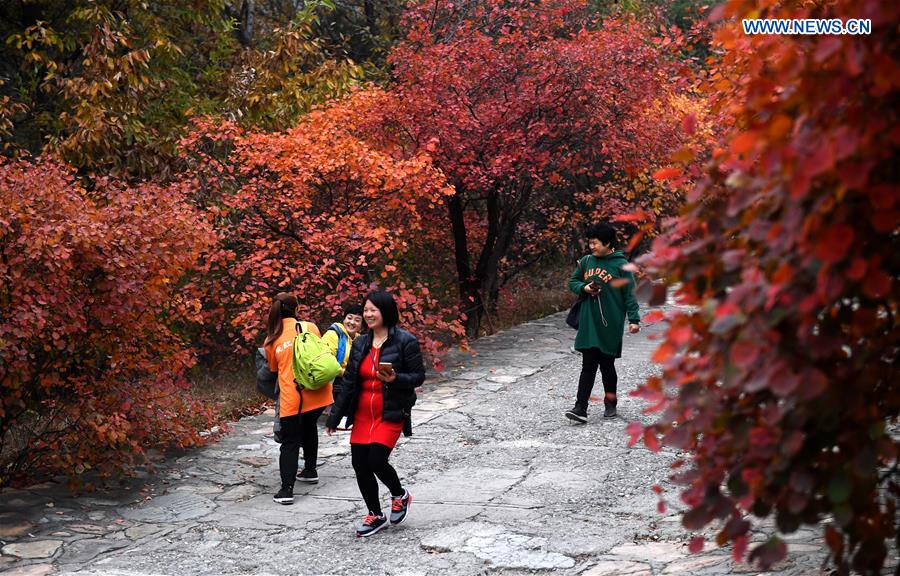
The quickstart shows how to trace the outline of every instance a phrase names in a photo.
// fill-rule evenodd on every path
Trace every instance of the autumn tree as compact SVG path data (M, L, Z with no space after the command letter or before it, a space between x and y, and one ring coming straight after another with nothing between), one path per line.
M229 119L274 128L286 128L314 105L344 93L362 75L357 66L313 32L317 16L312 10L298 13L282 25L266 27L252 46L242 46L235 33L228 0L205 0L188 4L172 0L154 2L128 1L22 2L0 0L0 32L6 41L0 46L0 105L11 112L5 115L0 107L0 128L7 153L52 153L86 172L173 179L178 171L176 146L190 117L214 113Z
M468 334L474 335L484 314L493 309L507 259L534 247L537 237L525 233L553 220L552 214L578 191L591 190L614 170L635 171L660 157L679 137L672 115L650 116L644 113L648 105L667 100L666 58L644 26L635 21L611 21L598 28L591 20L584 2L489 1L477 3L413 2L405 17L409 33L389 59L395 70L391 90L401 103L391 125L405 137L405 146L414 151L426 150L456 190L446 203L445 225L451 230L460 307L466 313Z
M687 306L670 317L666 338L653 357L664 369L637 392L663 414L657 424L645 428L633 423L631 434L654 450L662 443L688 452L691 456L677 462L675 480L684 486L684 526L698 530L712 522L720 522L716 544L732 543L735 559L746 556L753 517L773 517L780 533L791 533L803 525L824 525L824 537L839 573L880 574L888 553L887 541L897 537L898 457L897 417L900 404L897 371L900 246L898 176L899 4L866 0L800 4L730 0L712 14L719 27L714 46L722 58L712 61L706 85L712 109L729 129L709 163L701 172L685 174L699 184L687 186L688 206L669 232L654 244L653 272L678 286L676 297ZM871 18L872 35L744 35L741 18ZM748 558L766 568L785 557L786 543L776 535L751 550ZM696 537L691 548L701 549L704 541ZM660 176L675 178L675 167Z
M209 410L191 400L184 372L194 363L191 348L171 327L197 314L199 306L179 291L180 278L194 265L212 231L184 199L186 191L182 186L139 185L131 188L113 179L99 179L91 190L85 189L69 167L48 159L0 162L0 455L0 486L38 466L45 472L60 472L74 477L91 468L107 473L137 461L148 445L190 445L200 441L197 432L213 420Z
M330 1L307 2L301 9L296 2L275 2L241 2L242 13L255 13L257 31L252 42L246 42L243 49L234 54L226 81L227 88L217 112L228 120L261 130L283 130L291 127L315 106L346 95L366 77L365 69L352 59L343 43L324 34L329 16L338 10ZM197 109L195 115L202 115Z
M332 49L343 54L364 69L367 77L380 80L385 80L384 69L388 52L401 35L400 18L406 0L311 0L300 2L293 0L243 0L232 3L231 13L240 19L239 29L244 29L243 21L252 20L255 34L261 27L265 38L265 26L283 28L291 22L298 20L312 24L312 37L319 39Z
M225 72L208 66L189 45L216 44L218 36L226 35L229 24L221 15L221 1L212 0L184 10L179 2L56 2L40 3L0 2L3 37L7 40L1 48L3 75L10 79L6 87L13 99L26 109L15 117L15 141L30 153L53 152L79 166L92 169L149 174L163 170L177 136L170 131L191 105L202 108L207 100L194 98L195 76L204 68L210 79Z
M271 297L282 289L298 294L301 317L329 323L347 303L358 303L374 284L395 290L406 324L418 330L432 353L437 349L440 336L456 333L456 308L446 306L430 293L428 278L406 274L399 264L431 231L425 229L423 215L438 208L452 191L426 155L402 159L354 134L355 125L377 116L385 95L371 89L307 115L295 128L282 132L262 133L202 120L183 144L194 160L194 201L211 215L219 240L203 274L197 277L190 288L205 302L205 323L214 329L224 325L228 342L247 349L258 343Z

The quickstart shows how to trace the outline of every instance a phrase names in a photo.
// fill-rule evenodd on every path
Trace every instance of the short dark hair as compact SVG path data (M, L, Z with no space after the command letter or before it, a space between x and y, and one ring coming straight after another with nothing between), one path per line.
M617 243L617 230L607 223L598 223L590 226L585 230L584 237L587 239L596 239L611 248L615 247Z
M395 300L392 294L386 291L373 291L366 296L366 300L372 303L381 313L384 325L389 328L396 326L399 322L399 311Z
M350 314L359 315L360 317L363 313L363 306L358 304L353 304L347 306L344 310L344 315L345 317Z

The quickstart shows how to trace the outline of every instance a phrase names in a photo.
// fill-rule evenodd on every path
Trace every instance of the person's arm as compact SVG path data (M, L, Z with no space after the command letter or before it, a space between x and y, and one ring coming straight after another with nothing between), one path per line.
M257 369L256 374L256 387L259 392L271 399L276 399L278 387L278 373L270 369L269 362L264 348L258 348L255 357L255 361Z
M339 341L338 334L332 329L327 329L322 337L322 339L331 351L332 355L336 355Z
M633 291L635 284L635 280L634 276L630 271L627 274L629 281L624 287L624 295L627 317L630 325L629 329L633 332L637 331L634 327L639 327L640 321L640 316L639 305L634 296Z
M420 347L418 340L413 336L403 343L402 349L404 372L395 372L395 379L388 383L390 386L403 389L414 389L424 383L425 377L425 369Z
M326 428L334 430L348 410L351 397L355 395L355 390L358 385L357 379L358 375L359 365L364 355L364 345L363 338L357 338L352 347L349 360L343 376L344 392L339 397L330 411L330 414L326 422Z
M328 347L332 354L336 356L340 337L334 329L330 328L323 334L322 339ZM346 368L346 364L343 359L337 359L341 365L341 369L338 378L342 377L344 375Z
M278 373L278 366L277 359L274 352L274 344L270 344L264 348L267 361L268 361L270 371Z
M577 295L582 296L585 292L585 287L589 284L584 280L582 266L583 258L579 262L569 281L568 286L570 290Z

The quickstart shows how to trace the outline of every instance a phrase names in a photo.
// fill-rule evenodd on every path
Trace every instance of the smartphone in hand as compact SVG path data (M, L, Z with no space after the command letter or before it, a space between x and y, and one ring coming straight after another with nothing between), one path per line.
M378 372L380 372L388 375L394 373L393 364L386 362L378 362Z
M598 292L602 289L602 284L597 280L592 280L589 284L589 288L594 292Z

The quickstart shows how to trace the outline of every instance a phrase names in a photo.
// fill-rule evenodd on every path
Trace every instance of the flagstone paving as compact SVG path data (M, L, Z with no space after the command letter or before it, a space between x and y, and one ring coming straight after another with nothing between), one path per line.
M650 326L637 335L626 335L623 358L619 361L620 417L606 420L594 405L588 425L574 425L562 416L573 400L581 357L571 350L574 334L557 314L477 341L472 354L456 353L450 356L446 373L429 377L414 412L414 436L400 440L392 461L414 497L409 520L367 539L355 538L354 526L365 514L350 464L348 432L321 438L318 486L297 485L294 506L282 506L271 502L278 485L277 448L271 437L272 412L245 418L231 426L232 431L210 446L168 456L151 471L142 469L124 486L78 497L51 483L0 494L0 570L10 575L118 575L123 576L225 574L581 574L587 576L709 575L759 573L759 569L732 561L728 550L715 548L689 555L686 544L693 534L683 529L674 508L660 515L651 485L661 483L677 503L676 490L667 482L668 468L677 453L626 447L625 425L632 420L648 421L641 402L626 394L655 369L648 359L656 344L649 338L661 328ZM817 530L805 529L790 536L791 554L772 573L786 576L823 574L824 547ZM753 538L761 542L773 528L765 524Z

